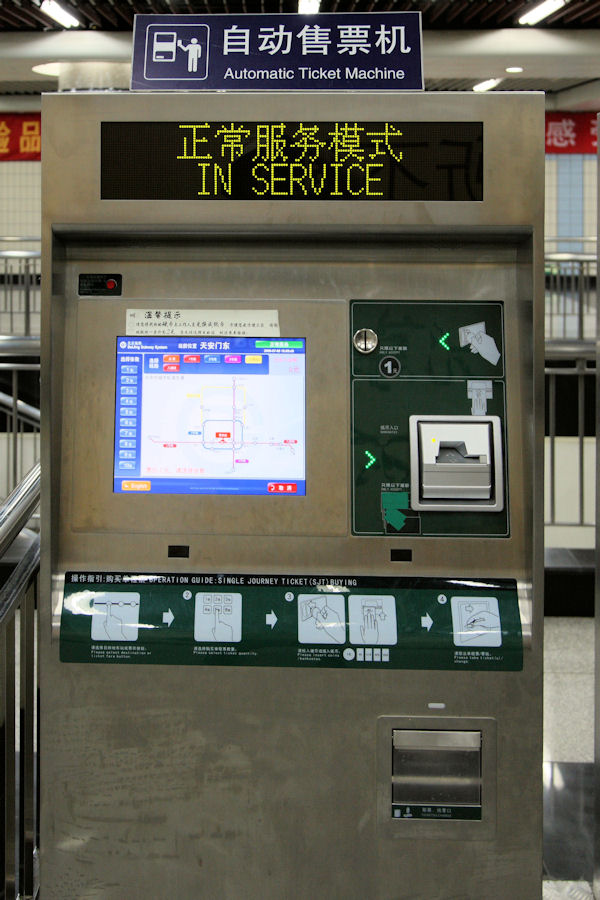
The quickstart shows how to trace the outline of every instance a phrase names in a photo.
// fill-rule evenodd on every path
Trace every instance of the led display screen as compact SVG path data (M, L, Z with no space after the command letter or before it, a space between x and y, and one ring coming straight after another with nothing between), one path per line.
M305 339L218 338L220 337L117 337L114 466L114 493L281 495L292 496L305 495Z
M103 122L101 128L101 200L198 200L393 201L479 201L483 199L483 124L479 122L327 121L246 122Z

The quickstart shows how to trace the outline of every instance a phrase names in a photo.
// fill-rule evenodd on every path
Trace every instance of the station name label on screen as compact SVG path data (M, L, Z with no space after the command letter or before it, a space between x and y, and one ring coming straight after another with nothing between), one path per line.
M190 91L235 90L269 91L284 90L423 90L421 17L419 12L322 14L314 18L293 14L225 15L184 15L180 16L136 15L134 29L131 90L183 90Z
M483 197L483 123L477 122L323 121L101 122L101 199L105 200L360 201L481 201Z

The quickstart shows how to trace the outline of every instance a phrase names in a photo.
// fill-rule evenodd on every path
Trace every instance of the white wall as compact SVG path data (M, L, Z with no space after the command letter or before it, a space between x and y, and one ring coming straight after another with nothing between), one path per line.
M560 524L545 526L545 547L580 548L593 548L595 544L595 497L596 453L595 440L592 436L584 438L582 459L583 465L583 525L579 525L580 474L579 467L579 443L577 437L556 437L554 447L554 521ZM550 518L551 467L550 437L545 437L545 516L547 522Z
M0 237L9 236L40 236L41 230L41 163L30 161L0 162ZM39 243L17 244L4 244L0 241L0 249L40 249Z
M575 252L596 253L595 243L587 242L573 244L567 241L548 243L548 238L563 237L590 237L596 235L597 225L597 158L592 154L555 154L546 156L545 170L546 184L545 230L547 250L551 251L571 249Z

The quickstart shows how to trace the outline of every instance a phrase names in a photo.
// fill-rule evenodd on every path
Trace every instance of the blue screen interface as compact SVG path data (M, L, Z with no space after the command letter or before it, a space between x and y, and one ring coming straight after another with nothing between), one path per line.
M305 411L305 371L306 343L304 338L168 337L117 337L114 466L114 493L275 495L298 496L306 494Z

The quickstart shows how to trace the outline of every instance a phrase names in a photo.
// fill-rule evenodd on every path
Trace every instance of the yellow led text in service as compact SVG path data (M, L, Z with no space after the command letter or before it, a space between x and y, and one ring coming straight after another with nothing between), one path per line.
M235 179L242 179L246 182L249 195L259 198L351 198L374 199L384 196L383 183L389 171L404 160L401 148L402 130L392 123L359 124L355 122L313 123L246 123L205 123L179 124L182 142L177 160L194 160L199 168L198 197L236 198L240 184Z

